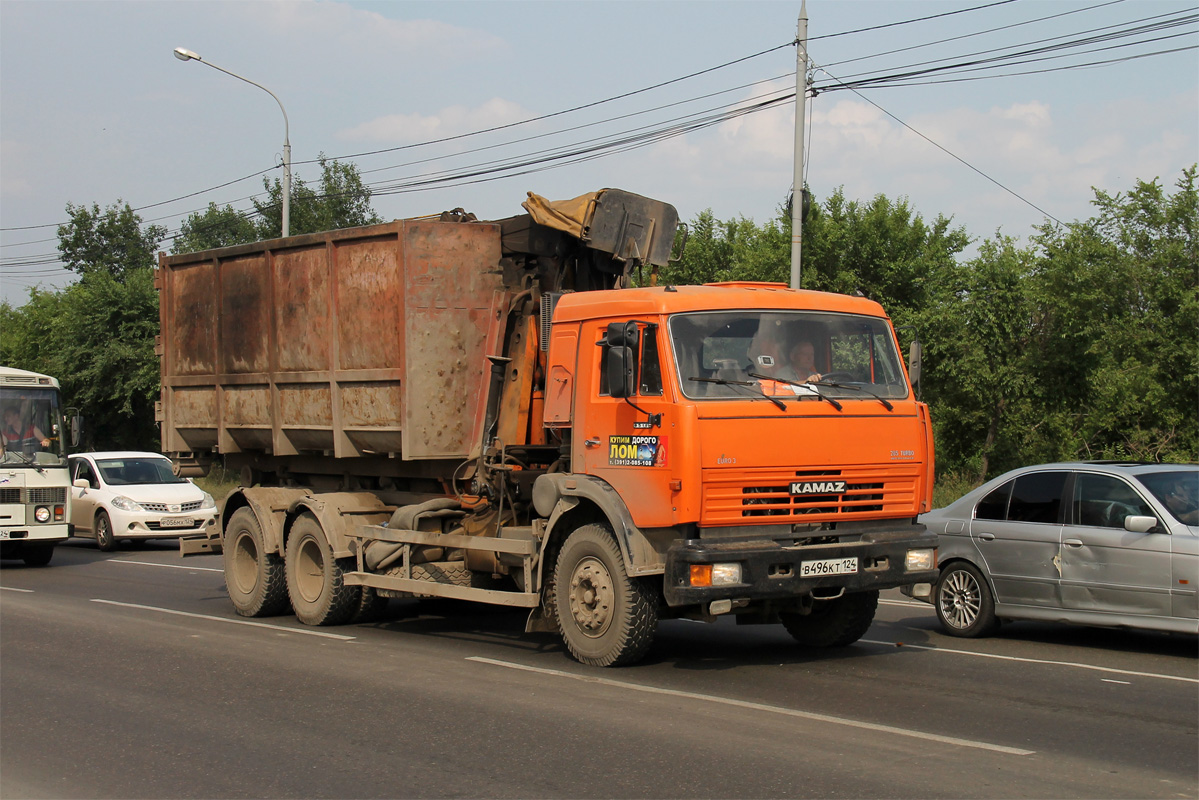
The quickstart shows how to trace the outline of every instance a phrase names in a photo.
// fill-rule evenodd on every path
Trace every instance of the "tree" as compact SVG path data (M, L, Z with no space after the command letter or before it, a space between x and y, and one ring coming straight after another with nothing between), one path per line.
M293 175L290 215L290 232L293 235L380 223L382 219L370 206L371 190L362 182L357 166L327 159L323 154L318 159L322 172L318 189L314 189ZM260 218L255 228L259 239L278 238L282 231L282 187L280 181L263 178L267 195L265 200L252 200Z
M142 226L142 220L126 202L118 201L102 211L94 202L92 206L67 204L66 210L71 221L58 227L59 249L65 267L84 276L100 271L108 273L121 282L131 270L151 267L155 264L157 247L167 234L166 228L156 225Z
M257 241L259 237L255 226L248 216L238 212L230 205L219 207L214 203L210 203L205 213L194 213L185 219L172 247L172 253L187 253Z

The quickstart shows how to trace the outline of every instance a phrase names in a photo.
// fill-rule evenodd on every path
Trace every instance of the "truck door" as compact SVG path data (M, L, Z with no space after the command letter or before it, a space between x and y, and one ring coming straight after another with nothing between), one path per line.
M670 495L673 405L664 381L661 354L666 351L661 325L638 321L635 348L634 393L629 397L613 397L604 363L611 346L608 342L609 323L593 323L583 326L579 349L579 382L576 400L574 451L575 469L601 478L618 490L638 527L666 527L673 523Z

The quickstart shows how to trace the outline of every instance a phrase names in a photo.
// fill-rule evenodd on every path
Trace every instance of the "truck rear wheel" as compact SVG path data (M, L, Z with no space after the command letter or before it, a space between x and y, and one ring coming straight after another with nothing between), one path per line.
M569 536L561 550L556 566L554 594L555 614L564 641L571 655L581 663L600 667L624 665L640 660L650 648L658 622L656 596L649 582L628 577L621 553L608 526L594 523L580 527Z
M338 625L349 621L361 605L361 587L345 585L343 573L355 570L352 558L336 559L319 522L310 514L302 514L295 523L287 541L285 567L288 594L297 619L307 625Z
M802 645L810 647L842 647L854 643L866 633L872 623L878 604L878 590L847 594L834 600L816 601L809 615L781 614L780 618L787 631Z
M269 552L257 518L250 508L244 507L235 511L225 529L222 549L227 592L238 614L247 617L263 617L281 614L287 610L288 599L285 581L283 560L278 554Z

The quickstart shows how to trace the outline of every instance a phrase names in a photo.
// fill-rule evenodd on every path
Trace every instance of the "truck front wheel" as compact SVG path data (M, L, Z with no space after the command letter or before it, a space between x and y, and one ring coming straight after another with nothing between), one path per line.
M22 556L24 563L28 566L45 566L49 564L52 558L55 547L54 543L48 544L26 544L22 552Z
M642 579L629 578L621 554L608 525L592 523L578 528L567 539L559 555L554 574L554 592L555 614L564 641L571 655L581 663L600 667L624 665L640 660L649 649L656 631L657 621L657 603L652 584Z
M257 518L250 508L244 507L234 512L225 530L222 548L227 592L238 614L247 617L263 617L281 614L287 610L288 599L284 576L283 560L278 554L269 552Z
M353 559L336 559L319 522L311 514L302 514L294 525L287 542L285 567L288 594L297 619L307 625L338 625L349 621L361 605L361 587L344 584L344 573L354 569Z
M879 594L877 590L847 594L832 600L815 601L810 614L781 614L780 618L785 628L798 643L809 647L842 647L854 643L864 635L872 623L877 607Z

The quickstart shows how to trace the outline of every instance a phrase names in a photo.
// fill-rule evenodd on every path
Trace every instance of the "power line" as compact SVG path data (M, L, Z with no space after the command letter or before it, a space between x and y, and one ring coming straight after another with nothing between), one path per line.
M1063 224L1058 218L1038 206L968 162L933 140L864 95L853 87L845 87L862 99L879 110L898 123L956 160L974 172L1059 224ZM839 80L821 67L820 69L831 77L834 81Z

